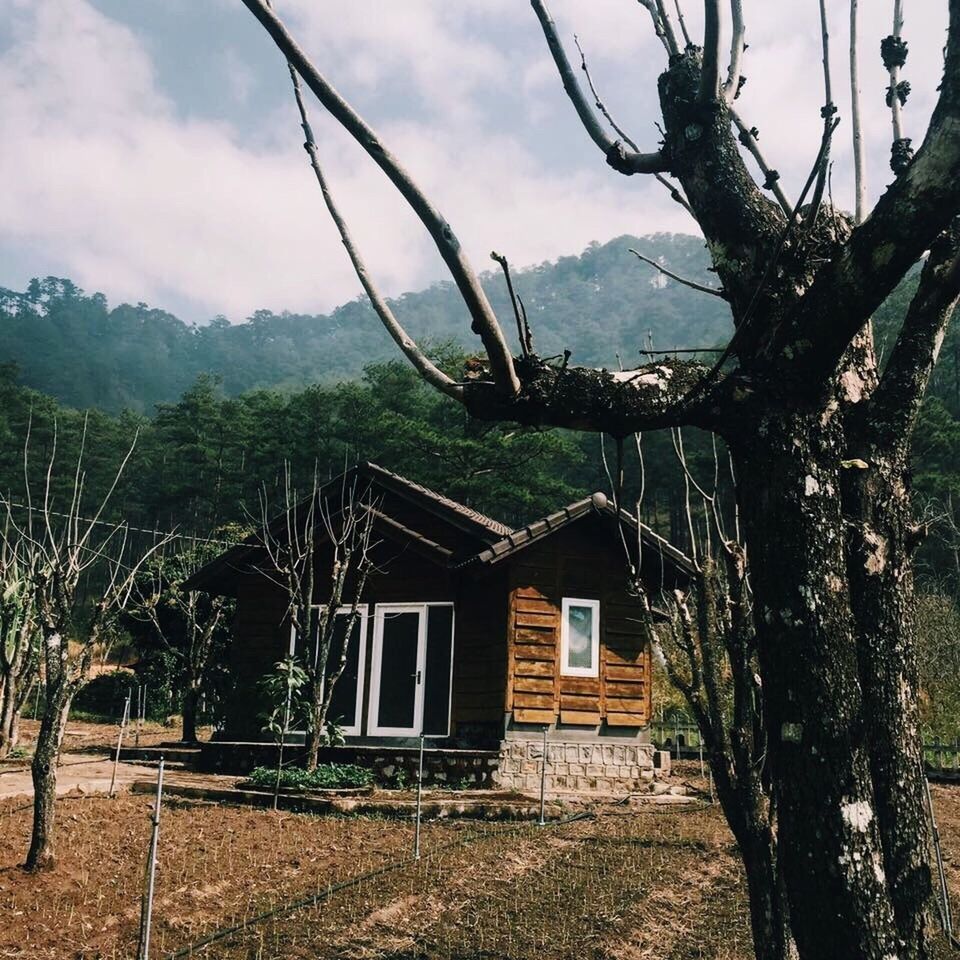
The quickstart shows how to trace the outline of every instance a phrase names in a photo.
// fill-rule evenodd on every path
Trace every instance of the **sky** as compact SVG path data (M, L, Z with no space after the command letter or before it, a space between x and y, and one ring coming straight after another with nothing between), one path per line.
M361 293L307 163L286 69L278 50L240 0L0 0L0 286L22 290L32 276L62 275L116 303L143 301L200 324L219 314L239 323L259 308L323 313ZM608 168L567 101L530 5L524 0L274 0L274 7L317 66L379 133L451 223L478 272L490 268L489 251L503 252L518 268L566 255L624 233L697 232L692 220L651 177L624 177ZM760 144L791 197L797 196L819 146L823 95L819 11L817 0L744 0L747 40L740 114L760 132ZM314 102L310 112L326 173L376 280L393 296L448 277L429 238L375 165ZM616 119L646 151L658 145L656 79L666 62L647 13L636 0L552 0L551 9L572 59L574 33L584 47L594 80ZM889 182L890 124L878 44L890 30L893 0L860 0L860 71L871 205ZM919 146L935 100L946 28L947 0L914 0L905 4L909 57L903 75L914 88L905 112L906 132ZM833 190L838 206L852 207L848 0L828 0L833 85L841 119L834 146ZM686 0L687 22L695 40L702 32L701 4Z

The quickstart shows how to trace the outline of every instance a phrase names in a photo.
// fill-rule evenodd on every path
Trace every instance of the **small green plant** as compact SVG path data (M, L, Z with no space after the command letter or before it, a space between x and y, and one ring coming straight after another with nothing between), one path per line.
M8 754L8 759L16 760L20 760L32 758L32 752L23 746L16 746L11 749Z
M261 682L261 686L271 707L270 711L261 716L265 720L263 730L272 733L278 743L288 729L296 729L305 722L306 712L305 692L308 680L307 672L300 666L295 658L291 656L275 664L274 672L265 676Z
M280 787L288 789L349 789L369 786L373 781L372 771L367 768L351 764L330 763L320 765L312 772L299 767L289 767L282 770L280 776ZM277 770L272 767L257 767L251 774L249 778L251 782L258 786L273 788L277 778Z
M409 775L407 771L404 767L398 766L394 772L387 780L387 785L391 788L399 790L405 789L409 784Z

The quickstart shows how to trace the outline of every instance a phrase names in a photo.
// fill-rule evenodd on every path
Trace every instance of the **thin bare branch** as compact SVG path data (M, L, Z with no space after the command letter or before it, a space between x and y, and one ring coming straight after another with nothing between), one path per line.
M698 98L700 103L711 103L717 101L719 86L720 31L720 0L704 0L704 33L703 56Z
M305 136L304 148L307 153L328 211L336 227L359 280L374 310L389 334L425 381L449 396L458 399L462 396L463 388L433 364L406 331L395 315L372 278L333 197L319 161L316 142L309 122L298 75L292 66L288 65L296 102Z
M654 173L668 171L668 163L662 152L640 153L635 150L627 150L621 140L613 140L607 132L583 91L560 41L555 24L542 0L531 0L531 4L537 16L555 64L560 75L566 92L590 137L605 154L608 164L619 172L629 175L640 173ZM248 4L257 0L243 0Z
M633 248L628 248L630 252L634 254L641 261L648 264L665 276L683 285L698 291L718 297L722 299L726 299L724 292L722 290L708 286L681 276L671 271L652 259L642 254Z
M903 137L902 107L909 92L909 84L900 80L900 70L906 61L907 47L902 38L903 18L903 7L902 0L894 0L894 8L892 33L882 41L881 50L884 65L888 71L889 81L886 98L891 114L893 141L891 149L891 168L899 175L909 164L912 153L909 139Z
M732 103L739 94L742 78L742 63L745 46L745 25L743 15L742 0L731 0L732 28L730 61L726 81L724 85L724 94L728 103Z
M457 286L472 319L472 329L482 338L490 363L493 378L500 392L515 396L520 386L503 333L474 271L451 227L380 138L319 72L295 41L281 21L263 0L243 0L245 5L267 31L288 61L323 105L379 166L402 195L429 233Z
M817 175L809 210L805 219L807 224L811 226L816 222L826 185L829 167L829 160L832 137L832 130L835 126L834 119L837 109L833 101L829 49L829 29L826 6L826 0L820 0L819 4L821 25L822 55L822 64L824 83L824 104L820 111L824 122L824 141L826 145Z
M763 155L758 143L756 128L748 128L736 110L730 106L730 115L739 132L739 141L752 155L765 179L764 186L771 190L785 213L789 216L793 214L793 206L782 189L779 172L770 166Z
M508 292L513 309L517 328L519 342L521 350L525 356L532 353L532 341L525 312L514 289L508 261L506 257L497 253L496 251L492 251L490 257L500 265L503 271Z
M866 215L867 193L862 121L860 107L860 95L858 53L858 0L850 0L850 36L849 63L851 98L852 133L854 164L855 190L855 205L854 224L860 224Z
M663 8L662 0L637 0L650 14L656 35L660 40L669 56L679 53L679 49L673 27Z
M691 37L688 31L682 9L680 0L674 0L674 4L685 45L688 47L692 45ZM657 0L660 6L665 19L670 20L664 6L663 0Z

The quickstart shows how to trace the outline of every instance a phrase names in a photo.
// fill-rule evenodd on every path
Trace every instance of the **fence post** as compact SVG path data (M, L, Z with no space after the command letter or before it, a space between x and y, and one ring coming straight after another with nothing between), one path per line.
M943 929L951 941L953 936L951 908L942 857L939 833L934 812L928 778L924 777L925 791L931 826L931 834L933 842L940 889L941 909L941 917Z
M112 797L114 792L124 731L129 718L129 713L131 700L129 690L125 702L118 737L110 787L108 796Z
M547 757L547 738L548 728L545 724L543 731L543 736L541 766L540 799L539 816L538 825L542 826L545 825L545 788Z
M701 735L698 730L699 755L700 770L700 774L701 780L704 776L704 772L703 741L702 734Z
M135 747L139 749L140 733L141 700L142 698L142 685L138 684L137 689L137 699L135 721Z
M675 715L674 722L674 742L676 754L676 760L680 761L679 727L678 720Z
M139 942L137 960L148 960L154 892L161 807L163 784L164 762L162 756L159 761L156 797L152 820L152 829L147 870L146 888L142 906Z
M414 859L419 861L420 857L420 844L422 797L423 769L424 749L424 733L421 732L419 740L419 754L417 784L415 824Z

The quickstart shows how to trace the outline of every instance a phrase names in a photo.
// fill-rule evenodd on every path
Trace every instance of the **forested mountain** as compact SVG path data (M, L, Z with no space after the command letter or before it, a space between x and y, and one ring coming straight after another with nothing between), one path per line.
M203 373L218 376L228 397L258 388L303 386L361 376L364 366L396 356L396 350L365 300L357 299L326 315L276 314L264 308L240 324L219 316L207 325L190 326L169 313L141 304L110 307L102 293L86 294L67 279L33 280L23 293L0 288L0 361L16 363L23 383L74 407L151 412L156 404L174 401ZM575 362L589 364L614 363L618 351L628 365L651 338L656 348L714 346L729 333L729 311L720 299L700 294L660 275L627 251L632 246L678 273L705 284L715 283L701 239L689 236L660 234L642 239L626 236L589 247L582 253L516 273L514 283L527 309L539 354L552 356L570 348ZM415 337L438 342L452 341L471 351L479 348L453 284L443 283L393 300L394 311ZM482 281L509 336L514 336L512 314L501 274L489 273Z

